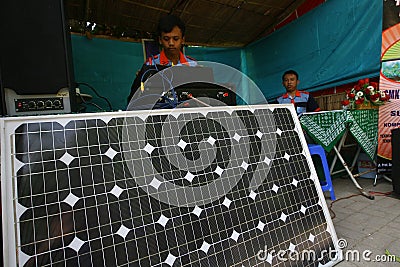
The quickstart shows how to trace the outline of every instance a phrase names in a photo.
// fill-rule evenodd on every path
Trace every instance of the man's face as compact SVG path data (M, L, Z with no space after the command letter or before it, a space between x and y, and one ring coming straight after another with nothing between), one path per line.
M176 56L180 54L181 48L184 43L184 38L181 31L179 27L175 26L172 30L172 31L168 33L162 32L159 41L168 57L169 56Z
M296 75L292 74L286 74L283 79L283 83L282 83L284 87L285 87L287 92L293 92L297 90L297 87L299 83L299 80L297 80Z

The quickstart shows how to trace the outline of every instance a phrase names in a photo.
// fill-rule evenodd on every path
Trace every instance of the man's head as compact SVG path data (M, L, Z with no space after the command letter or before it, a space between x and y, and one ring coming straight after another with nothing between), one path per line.
M185 24L181 21L179 17L172 15L168 15L163 17L159 20L158 28L157 28L159 39L160 44L163 48L167 56L170 60L177 57L179 58L179 54L184 43L185 28Z
M292 70L289 70L285 72L282 77L282 83L288 93L294 93L297 89L297 87L299 83L298 77L298 73L296 71Z

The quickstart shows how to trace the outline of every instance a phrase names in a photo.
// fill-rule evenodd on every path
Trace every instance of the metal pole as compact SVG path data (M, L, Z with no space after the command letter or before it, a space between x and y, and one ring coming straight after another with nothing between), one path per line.
M333 146L334 150L338 158L349 175L349 176L353 183L357 188L363 196L367 197L369 199L373 200L374 198L375 197L371 195L364 191L363 189L358 183L354 177L352 173L343 158L340 154L336 146Z

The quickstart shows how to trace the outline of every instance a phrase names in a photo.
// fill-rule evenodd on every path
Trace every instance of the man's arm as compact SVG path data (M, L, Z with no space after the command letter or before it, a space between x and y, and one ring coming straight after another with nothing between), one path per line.
M314 112L319 111L321 110L318 104L315 99L315 98L310 95L309 96L307 103L307 112Z

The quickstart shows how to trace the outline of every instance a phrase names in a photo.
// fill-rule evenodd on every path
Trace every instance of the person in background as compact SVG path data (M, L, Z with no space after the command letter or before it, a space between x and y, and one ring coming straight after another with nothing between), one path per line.
M320 111L319 105L313 97L307 92L298 90L297 86L300 82L298 78L299 77L297 72L293 70L288 70L283 74L282 79L282 83L286 90L286 93L276 99L279 104L290 103L294 104L297 114L300 115L305 112L313 112Z
M293 70L287 70L282 77L282 83L287 92L277 99L278 104L289 103L295 104L294 105L298 116L301 116L305 112L315 112L320 111L319 105L313 97L307 92L298 90L297 86L300 82L298 78L299 77L297 72ZM316 172L321 182L326 180L322 166L321 157L313 155L311 157L313 162L316 167ZM304 136L307 144L314 144L315 142L304 130Z
M164 68L179 64L193 66L197 65L196 61L188 56L184 55L182 51L185 40L185 25L180 18L174 15L168 15L161 18L159 21L157 29L158 38L159 43L162 48L161 52L157 55L149 57L143 65L141 69L137 74L132 86L130 94L128 97L128 103L140 86L143 86L143 82L150 77L143 77L150 66L154 66L156 67L152 74Z

